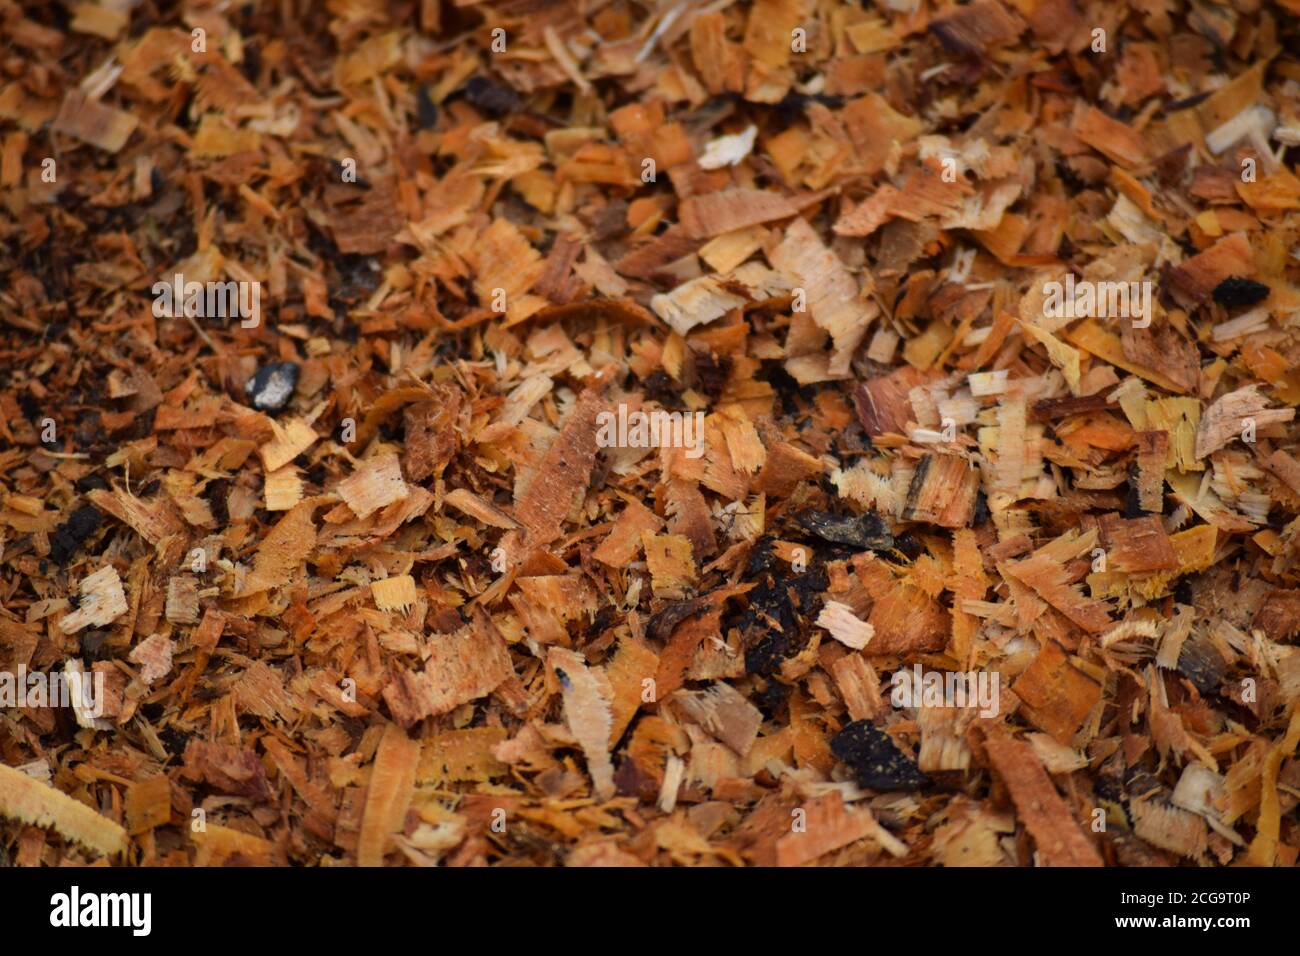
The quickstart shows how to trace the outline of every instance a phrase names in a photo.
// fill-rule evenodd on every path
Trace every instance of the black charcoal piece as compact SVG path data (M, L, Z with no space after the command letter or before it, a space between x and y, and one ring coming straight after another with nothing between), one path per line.
M828 542L873 550L887 550L894 547L894 537L881 517L873 512L855 516L838 516L816 511L799 516L797 520L806 530Z
M50 558L62 568L77 551L83 542L98 529L102 518L101 513L93 507L86 506L73 513L66 522L58 527L50 540Z
M1226 668L1222 657L1207 639L1194 637L1183 644L1177 664L1178 671L1195 685L1203 696L1217 693L1224 680Z
M422 129L431 129L436 125L439 113L438 108L429 95L429 88L426 83L417 89L417 121Z
M254 408L264 411L280 411L284 409L293 395L300 373L299 367L290 361L263 366L246 385L246 390Z
M864 788L879 790L917 790L929 782L913 760L900 751L887 733L877 728L868 720L859 720L849 724L831 740L831 748L834 755L854 771L858 785Z
M90 630L82 632L79 638L82 656L86 661L108 660L110 655L105 653L106 642L111 633L106 630Z
M1213 289L1213 297L1216 302L1225 307L1253 306L1267 298L1270 293L1270 288L1267 284L1249 279L1234 276L1223 280Z
M76 480L75 487L78 492L85 493L94 490L106 490L108 485L104 478L97 473L91 472Z
M499 116L516 111L520 103L518 95L513 89L484 76L473 76L464 85L463 92L467 101L477 109L494 116Z

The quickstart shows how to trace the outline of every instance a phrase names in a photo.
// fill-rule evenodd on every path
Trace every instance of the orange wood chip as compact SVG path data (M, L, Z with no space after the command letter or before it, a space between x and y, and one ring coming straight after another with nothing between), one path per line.
M1063 744L1069 744L1101 699L1101 686L1071 665L1063 650L1054 642L1048 641L1042 647L1029 666L1013 683L1011 689L1021 699L1032 722Z

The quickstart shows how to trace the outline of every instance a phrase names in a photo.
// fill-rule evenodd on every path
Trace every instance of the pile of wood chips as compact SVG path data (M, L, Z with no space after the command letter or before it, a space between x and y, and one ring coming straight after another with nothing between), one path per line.
M1300 214L1300 2L1248 0L884 0L867 6L826 0L447 0L248 3L0 2L0 672L93 677L103 689L94 708L0 698L0 865L1288 865L1300 855L1300 569L1300 336ZM177 277L259 290L259 315L168 314L158 296ZM703 422L702 446L605 439L608 418L656 412ZM899 692L898 674L967 675L996 702ZM1056 284L1103 289L1093 303L1052 301Z

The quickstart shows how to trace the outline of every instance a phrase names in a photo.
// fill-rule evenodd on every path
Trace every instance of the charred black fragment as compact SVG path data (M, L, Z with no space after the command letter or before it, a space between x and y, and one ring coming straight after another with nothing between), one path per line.
M761 575L772 571L776 566L777 558L773 550L773 539L768 536L763 536L750 551L746 567L746 575L752 577Z
M824 567L819 565L802 574L783 577L775 567L765 571L761 584L748 594L749 604L741 614L729 621L724 621L724 632L734 625L738 627L745 641L746 671L753 674L769 675L778 669L784 660L800 651L807 644L809 628L806 621L820 610L827 581Z
M417 121L422 129L432 129L437 123L439 113L436 103L431 99L428 84L423 84L417 90Z
M102 476L94 472L91 472L78 479L75 483L76 490L81 493L86 493L92 490L107 490L109 486Z
M59 526L50 538L50 558L61 567L66 565L68 561L79 549L84 541L99 528L102 518L101 513L93 507L86 506L73 513L66 522Z
M766 720L786 720L788 701L792 688L776 679L762 681L762 689L753 694L753 701L763 714Z
M695 354L695 374L699 389L713 401L717 401L720 397L729 377L733 363L729 355L717 356L710 352L702 351Z
M1216 649L1206 640L1192 636L1184 643L1178 661L1178 671L1189 680L1204 695L1215 694L1222 684L1226 668L1224 661Z
M1230 276L1218 284L1214 289L1212 294L1215 302L1229 308L1255 305L1267 298L1271 290L1267 284L1246 278Z
M79 637L81 654L85 661L90 662L111 659L105 647L110 631L90 629L82 632Z
M899 750L888 733L878 729L868 720L859 720L849 724L831 740L831 749L834 755L853 770L859 786L877 790L917 790L929 783L929 778L921 772L914 761Z
M838 516L822 512L812 511L798 517L798 521L806 530L828 542L856 547L862 549L886 551L894 547L894 536L880 515L874 512L856 516Z
M501 116L515 111L519 108L520 102L518 94L511 88L485 76L477 75L470 78L465 84L462 90L466 100L477 109L492 116Z
M895 544L891 550L882 552L881 557L885 560L896 564L913 562L924 553L924 545L912 532L908 531L895 537Z
M1133 519L1141 517L1148 513L1143 510L1140 503L1139 472L1136 463L1129 463L1128 474L1126 489L1124 518Z
M646 399L657 403L664 408L672 410L684 408L679 388L667 374L661 370L656 370L644 379L643 384Z

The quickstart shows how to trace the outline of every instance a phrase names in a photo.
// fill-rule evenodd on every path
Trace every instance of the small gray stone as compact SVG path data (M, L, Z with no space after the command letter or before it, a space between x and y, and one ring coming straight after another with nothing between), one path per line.
M261 367L246 385L246 391L253 407L259 410L277 412L284 409L292 397L300 374L300 369L295 363L283 362Z

